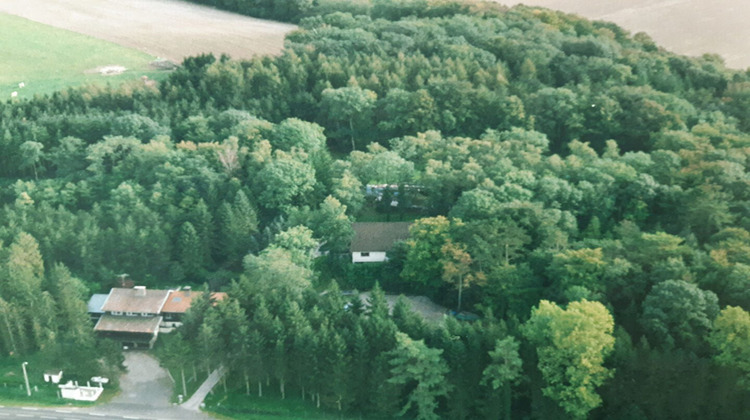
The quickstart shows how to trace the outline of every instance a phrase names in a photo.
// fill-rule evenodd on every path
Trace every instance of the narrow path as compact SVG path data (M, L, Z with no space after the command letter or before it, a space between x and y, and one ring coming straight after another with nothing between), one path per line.
M222 366L212 372L198 389L191 397L188 401L184 402L180 407L187 410L195 411L199 411L201 404L207 395L219 381L224 374L226 369Z

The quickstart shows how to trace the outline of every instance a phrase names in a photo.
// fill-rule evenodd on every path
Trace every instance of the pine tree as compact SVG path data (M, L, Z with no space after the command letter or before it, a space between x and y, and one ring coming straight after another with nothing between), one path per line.
M401 385L409 385L414 387L408 397L406 405L401 410L400 415L406 414L411 408L416 406L416 419L421 420L437 420L441 417L435 413L438 406L437 398L448 394L450 387L445 380L445 375L448 371L447 365L441 358L442 350L432 349L426 346L422 340L414 341L405 334L397 333L398 346L392 353L390 363L392 367L389 382Z
M187 278L194 281L198 279L203 266L203 259L204 253L197 233L191 222L185 222L181 228L177 246L179 255L179 261Z

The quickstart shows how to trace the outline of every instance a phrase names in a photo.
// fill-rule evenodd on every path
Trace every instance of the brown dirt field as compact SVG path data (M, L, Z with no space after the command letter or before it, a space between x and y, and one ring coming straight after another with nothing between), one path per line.
M175 0L1 0L0 11L52 26L73 31L143 51L151 55L179 62L185 57L202 53L227 54L234 58L249 58L256 55L277 54L281 51L285 34L295 29L294 25L252 18Z
M747 41L750 37L750 2L743 0L621 0L614 1L594 0L525 0L520 2L511 0L496 0L503 4L512 5L520 3L560 10L581 15L591 19L615 22L632 33L647 32L657 44L677 53L693 56L699 56L705 53L715 53L723 57L728 67L742 69L750 68L750 49Z

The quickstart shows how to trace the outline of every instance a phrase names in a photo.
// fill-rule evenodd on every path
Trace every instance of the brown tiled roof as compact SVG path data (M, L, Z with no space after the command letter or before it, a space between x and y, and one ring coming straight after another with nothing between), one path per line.
M395 242L407 239L409 234L409 229L410 222L361 222L357 223L353 223L354 237L351 244L351 252L381 252L390 250Z
M99 320L94 329L95 331L104 332L117 332L140 333L145 333L152 334L158 330L162 317L158 316L117 316L105 314Z
M165 302L169 292L168 290L131 289L123 288L112 288L109 295L101 310L107 312L125 312L146 313L159 314Z
M190 307L193 299L198 296L203 294L204 292L183 290L184 291L171 291L162 309L162 312L167 313L185 313ZM215 301L219 301L226 298L228 294L221 292L216 292L211 294L211 299Z

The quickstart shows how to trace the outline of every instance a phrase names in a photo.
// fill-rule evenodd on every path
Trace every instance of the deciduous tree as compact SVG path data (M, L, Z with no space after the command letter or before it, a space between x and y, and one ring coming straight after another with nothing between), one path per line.
M614 339L613 335L614 321L607 309L599 302L580 301L571 302L565 310L552 302L544 300L532 311L531 316L523 328L524 335L536 348L538 367L546 384L542 389L543 394L554 401L572 418L585 419L591 410L599 406L602 401L596 390L613 373L603 365L605 359L614 349Z

